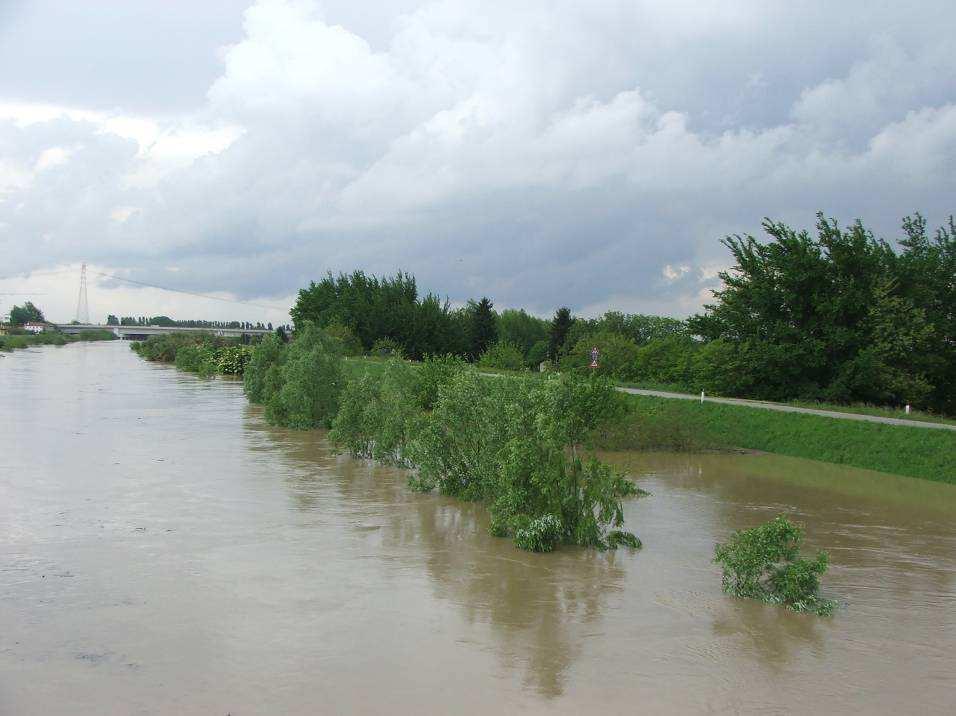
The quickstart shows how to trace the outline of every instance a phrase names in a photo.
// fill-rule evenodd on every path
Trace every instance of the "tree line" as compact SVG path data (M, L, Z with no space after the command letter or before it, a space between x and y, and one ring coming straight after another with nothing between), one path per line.
M599 349L598 372L619 380L697 392L775 400L802 400L911 406L956 415L956 226L952 221L930 234L920 214L903 219L901 238L894 244L876 237L859 221L845 228L819 214L815 232L801 231L768 219L763 222L764 240L740 234L722 239L735 264L720 274L722 285L704 311L686 320L610 311L597 318L580 317L561 306L548 321L518 308L497 312L488 296L455 308L434 293L420 294L414 277L404 272L391 277L367 276L363 271L327 276L301 290L291 313L297 331L309 320L343 342L349 352L394 355L420 360L428 355L455 355L488 367L519 369L549 365L571 370L588 368L593 347Z
M106 321L106 325L125 326L146 326L169 327L222 329L274 330L271 322L264 324L262 322L232 321L184 320L176 320L164 315L148 317L144 316L135 317L131 316L118 317L110 313Z

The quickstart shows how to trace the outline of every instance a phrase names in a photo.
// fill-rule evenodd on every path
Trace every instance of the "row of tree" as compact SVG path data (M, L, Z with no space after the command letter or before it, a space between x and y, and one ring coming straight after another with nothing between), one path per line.
M427 355L454 355L477 360L495 346L505 344L521 365L535 367L544 360L558 360L567 346L596 331L613 330L643 343L655 337L684 332L684 324L676 319L609 312L599 319L575 319L568 308L560 308L551 322L519 309L508 309L498 313L489 297L482 297L454 310L447 301L431 293L420 296L414 276L405 273L380 278L357 271L350 274L331 274L301 290L291 313L296 329L310 321L359 350L368 352L385 343L396 346L407 358L420 359Z
M903 220L903 236L894 244L876 238L859 222L845 228L819 214L815 234L768 220L762 224L768 238L762 241L746 234L722 240L736 263L720 275L723 285L715 294L715 302L688 320L611 311L596 319L575 317L567 307L558 308L550 322L521 310L496 311L487 296L457 309L431 292L420 297L415 278L405 273L379 278L359 272L325 277L301 290L291 314L297 330L308 320L362 352L385 345L411 358L450 354L502 368L536 367L542 360L573 369L589 366L593 347L599 348L599 372L621 379L663 384L688 390L775 400L801 399L898 405L907 404L956 415L956 226L952 221L931 235L919 214Z
M120 326L148 326L215 329L219 328L240 329L274 330L271 322L264 324L260 322L220 321L194 320L176 320L164 315L148 317L144 316L135 317L131 316L118 317L110 313L107 318L106 324Z

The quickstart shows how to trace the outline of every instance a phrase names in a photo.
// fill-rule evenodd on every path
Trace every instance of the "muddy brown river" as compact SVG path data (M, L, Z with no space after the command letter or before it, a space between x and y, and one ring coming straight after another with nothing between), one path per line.
M333 454L322 434L273 430L245 400L237 381L201 379L138 359L124 342L33 348L0 357L0 714L435 714L458 713L953 713L956 696L956 487L768 455L614 454L651 496L626 502L626 524L643 539L643 551L608 553L571 549L534 556L490 536L481 507L408 491L401 472ZM808 549L829 549L832 565L823 590L842 604L827 620L724 596L712 557L714 543L781 512L806 524Z

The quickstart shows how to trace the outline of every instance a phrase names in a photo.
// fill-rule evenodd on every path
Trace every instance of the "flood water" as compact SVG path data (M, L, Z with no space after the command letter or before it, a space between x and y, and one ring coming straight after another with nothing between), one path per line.
M766 455L614 455L652 496L626 502L626 522L644 541L643 551L608 553L571 549L535 556L489 536L481 507L408 491L401 472L332 454L322 434L270 429L234 381L201 379L143 361L120 342L29 349L0 357L0 713L7 714L626 713L952 713L956 693L956 487ZM825 619L724 596L712 557L714 543L782 512L806 523L808 549L829 549L832 565L824 592L842 602L834 617Z

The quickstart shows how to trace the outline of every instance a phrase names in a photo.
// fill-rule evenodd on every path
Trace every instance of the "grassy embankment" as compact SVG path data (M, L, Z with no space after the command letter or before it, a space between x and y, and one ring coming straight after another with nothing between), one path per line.
M627 420L612 432L599 436L599 447L615 450L641 450L654 449L688 451L748 449L816 460L900 475L956 484L956 432L846 420L803 414L778 412L759 408L632 395L627 395L627 403L631 409ZM375 371L380 363L367 359L350 359L345 362L349 372L356 375L366 371Z
M0 335L0 351L10 351L37 345L55 345L59 346L77 342L113 340L117 338L112 332L104 330L89 330L74 334L67 334L56 332L45 332L37 334L32 333L9 335Z

